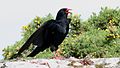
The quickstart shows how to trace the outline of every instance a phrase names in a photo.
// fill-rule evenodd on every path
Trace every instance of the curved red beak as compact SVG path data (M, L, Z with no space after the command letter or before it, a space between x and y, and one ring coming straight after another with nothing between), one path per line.
M69 9L67 8L66 12L67 14L71 14L70 10L71 10L73 9Z

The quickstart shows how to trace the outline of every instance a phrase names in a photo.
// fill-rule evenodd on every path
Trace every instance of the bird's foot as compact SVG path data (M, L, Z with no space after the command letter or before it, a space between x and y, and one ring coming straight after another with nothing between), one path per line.
M50 68L51 68L48 62L46 61L41 62L37 61L30 61L31 64L37 64L42 65L46 65Z
M63 60L65 58L62 56L56 56L52 57L52 59Z
M84 60L80 60L80 63L84 65L92 65L94 62L92 60L88 59L82 59Z

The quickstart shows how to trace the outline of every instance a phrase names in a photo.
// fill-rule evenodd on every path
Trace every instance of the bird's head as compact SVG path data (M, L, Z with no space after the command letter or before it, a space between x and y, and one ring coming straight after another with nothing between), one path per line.
M71 14L70 10L73 10L68 8L62 8L64 9L60 9L63 10L67 15L70 14Z
M56 19L63 18L61 17L66 17L67 19L68 14L71 14L70 10L73 10L68 8L67 8L63 8L58 11Z

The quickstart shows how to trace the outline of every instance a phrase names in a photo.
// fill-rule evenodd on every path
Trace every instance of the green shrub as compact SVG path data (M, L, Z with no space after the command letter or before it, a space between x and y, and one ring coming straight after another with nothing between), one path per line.
M61 48L62 54L62 55L67 57L72 56L79 58L83 58L88 55L93 55L91 56L96 58L107 57L120 57L120 9L116 8L117 9L112 9L105 7L107 8L102 8L98 15L95 13L92 14L90 18L86 21L80 23L82 30L79 30L83 32L82 33L73 38L69 38L65 40L65 41L60 48Z
M70 29L69 33L68 35L59 48L59 50L60 54L66 57L70 57L71 56L79 58L83 58L88 55L92 55L93 58L108 57L120 57L120 10L119 8L113 9L108 8L106 7L107 8L102 8L99 14L93 13L89 19L85 21L81 21L80 16L81 15L72 15L68 18L71 18ZM40 25L44 23L46 21L53 18L51 14L47 14L49 15L45 17L38 17L38 16L30 23L29 24L22 27L23 32L22 33L22 39L14 44L10 46L9 46L3 50L4 54L2 55L6 58L3 59L9 59L12 55L17 53L20 48L26 41L34 31L38 29ZM49 58L53 56L53 55L49 48L35 56L35 58ZM34 46L31 46L28 50L24 51L21 56L24 58L34 49ZM32 43L31 45L33 45Z
M26 41L31 35L33 32L34 34L34 31L38 29L40 25L44 23L44 22L53 18L51 14L49 14L45 17L41 17L43 18L36 16L36 18L32 19L34 20L27 25L23 26L22 27L22 39L21 40L16 42L15 44L11 45L6 48L3 49L4 55L3 53L4 59L8 59L13 55L17 53L20 48ZM28 50L24 51L21 56L24 58L26 58L27 55L33 50L35 46L32 46L32 43ZM38 56L40 57L49 56L46 52L45 56L43 51L42 56ZM50 50L48 53L50 54Z
M79 36L77 36L77 40L75 37L75 39L71 39L71 38L67 40L69 41L64 41L67 43L62 45L64 46L61 50L63 51L63 55L67 57L69 56L73 56L78 58L82 58L88 55L89 54L90 54L94 57L103 57L104 52L103 52L106 46L107 42L106 37L107 39L107 34L109 33L105 32L107 31L94 29L90 31L84 33ZM95 53L97 54L94 54Z

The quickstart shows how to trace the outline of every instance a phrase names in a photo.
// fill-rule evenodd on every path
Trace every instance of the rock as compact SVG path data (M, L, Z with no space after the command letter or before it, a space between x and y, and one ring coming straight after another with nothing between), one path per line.
M74 68L75 67L80 67L84 65L80 64L82 63L77 62L73 63Z
M120 68L120 58L104 58L90 59L79 59L72 57L67 59L62 60L50 59L34 59L23 61L17 60L19 61L10 61L0 62L0 68ZM88 61L87 62L91 61L95 62L91 65L84 65L79 62L82 60L87 60L84 62Z
M6 68L7 67L5 63L0 63L0 68Z

